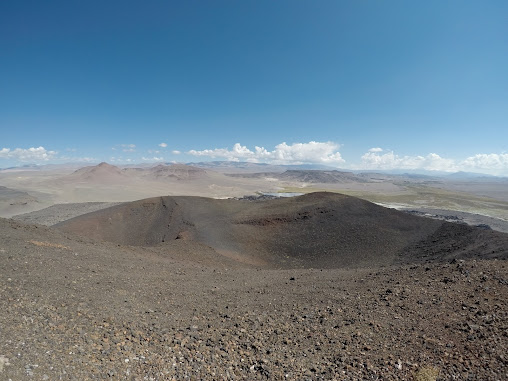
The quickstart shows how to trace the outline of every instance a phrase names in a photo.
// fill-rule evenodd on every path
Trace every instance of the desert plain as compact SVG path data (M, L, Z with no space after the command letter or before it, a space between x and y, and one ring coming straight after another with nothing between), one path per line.
M439 380L508 380L508 179L464 174L437 176L357 172L222 162L119 167L104 163L87 167L65 166L15 168L0 170L0 380L76 380L99 379L152 380L208 379Z

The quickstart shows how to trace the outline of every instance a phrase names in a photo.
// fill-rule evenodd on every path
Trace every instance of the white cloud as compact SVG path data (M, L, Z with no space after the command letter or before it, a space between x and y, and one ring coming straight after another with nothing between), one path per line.
M53 159L57 153L56 151L49 151L41 146L36 148L32 147L27 149L17 148L11 150L10 148L2 148L0 151L0 158L5 159L11 159L24 162L28 162L47 161Z
M148 157L142 157L141 159L144 161L148 161L155 162L164 161L164 158L162 157L155 157L155 156L150 158Z
M174 150L173 149L172 154L177 155L181 154L181 151L177 150Z
M370 151L368 152L361 157L362 163L361 167L364 169L375 169L379 170L400 169L416 170L417 169L443 171L453 172L458 170L455 162L455 160L443 158L437 154L431 153L425 156L401 156L397 155L392 151L381 154L377 151Z
M496 174L501 174L508 175L508 153L504 153L502 154L477 154L473 156L467 158L461 163L463 168L468 171L476 171L489 173Z
M165 148L168 146L167 143L163 142L159 144L160 147Z
M188 154L196 156L207 156L213 158L224 158L230 161L269 162L276 164L290 164L313 163L335 164L344 163L345 161L338 150L340 146L332 142L316 142L312 141L307 143L296 143L289 145L284 142L277 145L273 151L269 151L263 147L256 146L253 151L237 142L231 150L225 148L207 149L199 151L195 150L188 151Z
M90 163L97 162L100 160L99 159L92 157L83 157L65 156L61 156L56 159L61 162L83 162Z
M122 150L124 152L135 152L136 148L136 145L134 144L121 144Z
M134 161L130 158L116 157L110 157L110 162L123 163L130 163Z
M136 150L136 145L134 144L120 144L110 148L114 151L116 151L118 146L123 152L135 152Z
M459 160L442 157L435 153L431 153L425 156L400 156L391 151L380 154L384 151L374 151L370 150L361 157L362 162L356 169L390 170L395 169L420 170L429 170L449 172L465 171L470 172L476 172L497 175L508 175L508 154L478 154L468 157L463 160Z
M377 147L375 147L370 149L369 148L368 152L382 152L383 150L384 149Z

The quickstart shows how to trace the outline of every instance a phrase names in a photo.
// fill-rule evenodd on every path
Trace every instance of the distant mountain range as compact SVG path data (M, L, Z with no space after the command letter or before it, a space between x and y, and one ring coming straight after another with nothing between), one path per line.
M458 172L452 173L447 175L448 178L460 179L473 178L499 178L496 176L481 173L467 172L460 171Z
M358 176L351 172L340 171L336 170L321 170L289 169L283 172L272 172L250 173L232 173L227 175L232 177L255 178L263 178L268 177L275 178L282 181L295 181L305 183L336 183L359 182L368 182L366 176Z
M363 174L377 174L408 177L411 178L434 178L456 180L500 180L505 181L508 177L504 176L497 176L481 173L459 171L453 173L441 171L397 169L389 170L351 170L332 167L320 164L277 165L265 163L237 162L233 161L207 161L205 162L191 162L178 165L184 165L191 166L195 168L210 169L220 172L227 173L260 173L277 172L281 173L290 170L308 170L335 171L353 173L361 176ZM84 167L82 163L67 163L63 164L47 164L43 165L31 164L0 169L0 172L13 171L36 171L66 169L78 169ZM120 168L153 168L164 164L170 166L175 164L168 162L166 163L144 163L121 165L117 166Z
M264 163L239 162L229 161L211 161L209 162L190 162L185 164L196 167L212 169L222 172L233 172L239 169L243 172L247 171L252 173L256 172L283 172L289 169L316 170L338 170L338 168L317 164L282 165L276 165Z
M98 165L83 167L68 175L63 178L65 180L84 182L98 182L102 183L115 182L121 182L136 178L151 180L161 180L165 179L172 180L191 180L201 178L207 176L207 172L204 169L182 164L173 164L167 165L161 164L149 167L135 168L130 167L126 168L122 168L103 162Z

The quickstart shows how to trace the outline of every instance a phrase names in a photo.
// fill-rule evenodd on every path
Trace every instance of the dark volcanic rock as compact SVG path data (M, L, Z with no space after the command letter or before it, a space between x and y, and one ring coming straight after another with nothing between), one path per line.
M126 246L80 238L52 229L0 219L0 380L84 380L109 378L131 380L197 379L201 380L236 379L388 380L435 379L507 380L508 264L503 260L455 260L451 262L364 269L300 269L284 270L247 268L238 262L202 262L214 253L211 249L194 241L175 240L180 246ZM469 236L475 229L453 234L446 226L433 236L457 239L462 235Z
M140 246L171 245L176 239L195 242L213 248L217 253L241 262L279 268L303 267L308 268L348 267L388 265L400 261L418 262L422 260L447 260L451 258L476 257L503 258L507 256L508 235L457 224L451 224L416 216L379 206L364 200L339 194L322 192L297 197L245 203L237 200L219 200L197 197L161 197L128 203L81 216L56 225L61 230L119 244Z

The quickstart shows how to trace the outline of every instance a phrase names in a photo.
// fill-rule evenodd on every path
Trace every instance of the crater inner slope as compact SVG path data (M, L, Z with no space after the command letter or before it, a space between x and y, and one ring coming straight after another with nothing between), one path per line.
M476 229L411 215L381 206L354 197L333 193L319 192L292 198L284 198L261 201L221 200L199 197L176 196L159 197L123 204L74 218L56 225L61 230L123 245L144 246L156 246L173 245L177 240L191 241L213 248L217 253L246 264L276 268L373 267L395 263L439 260L465 256L472 257L486 255L490 258L503 258L508 256L508 235Z

